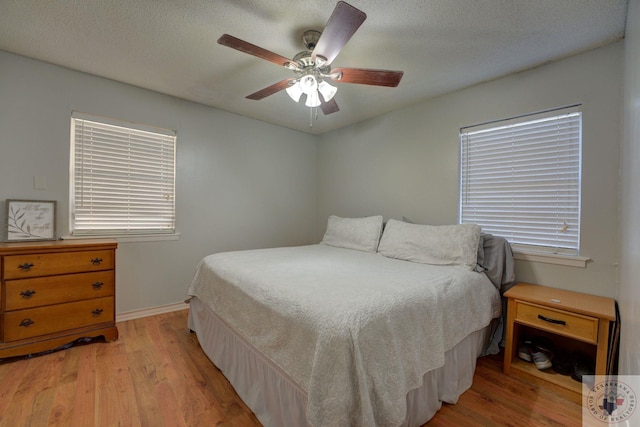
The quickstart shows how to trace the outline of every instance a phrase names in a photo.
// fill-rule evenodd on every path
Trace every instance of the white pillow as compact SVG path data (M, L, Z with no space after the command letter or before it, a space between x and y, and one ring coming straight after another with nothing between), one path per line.
M375 216L363 218L343 218L332 215L328 219L327 228L322 243L333 246L370 252L376 252L382 230L383 216Z
M478 248L481 232L480 225L470 224L437 226L413 224L391 219L387 223L377 251L387 257L428 264L461 266L472 271L476 267Z

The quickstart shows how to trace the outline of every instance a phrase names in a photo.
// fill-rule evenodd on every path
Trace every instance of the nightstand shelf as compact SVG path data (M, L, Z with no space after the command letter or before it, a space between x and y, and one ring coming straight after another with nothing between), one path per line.
M548 385L579 403L581 394L581 384L570 377L558 374L551 369L539 371L533 363L522 361L516 355L521 336L546 336L558 344L559 350L564 352L579 351L595 361L595 374L604 376L607 372L607 362L610 322L615 321L615 303L613 299L536 285L519 283L504 294L508 299L508 307L506 331L506 344L503 370L505 374L512 374L534 383Z

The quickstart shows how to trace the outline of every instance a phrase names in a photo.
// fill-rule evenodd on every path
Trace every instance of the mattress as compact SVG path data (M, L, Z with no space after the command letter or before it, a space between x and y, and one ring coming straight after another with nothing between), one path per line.
M434 266L387 258L381 255L319 244L309 246L223 253L204 257L188 291L235 334L264 357L281 377L289 379L305 397L304 417L312 426L371 425L398 426L405 422L407 414L407 394L423 385L425 374L445 366L446 354L470 335L487 327L500 313L500 295L485 274L454 267ZM203 331L196 327L199 338Z

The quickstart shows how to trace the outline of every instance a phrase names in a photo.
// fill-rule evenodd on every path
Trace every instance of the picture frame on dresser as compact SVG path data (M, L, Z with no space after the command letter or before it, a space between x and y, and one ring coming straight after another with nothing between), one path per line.
M39 241L56 240L56 212L57 202L49 200L29 200L7 199L5 202L5 241L9 242L28 241Z

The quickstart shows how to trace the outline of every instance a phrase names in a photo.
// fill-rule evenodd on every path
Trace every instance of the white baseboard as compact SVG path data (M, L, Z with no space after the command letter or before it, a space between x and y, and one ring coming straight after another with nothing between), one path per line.
M116 313L116 322L121 322L155 315L165 313L186 309L190 306L186 303L182 302L143 309L120 313Z

